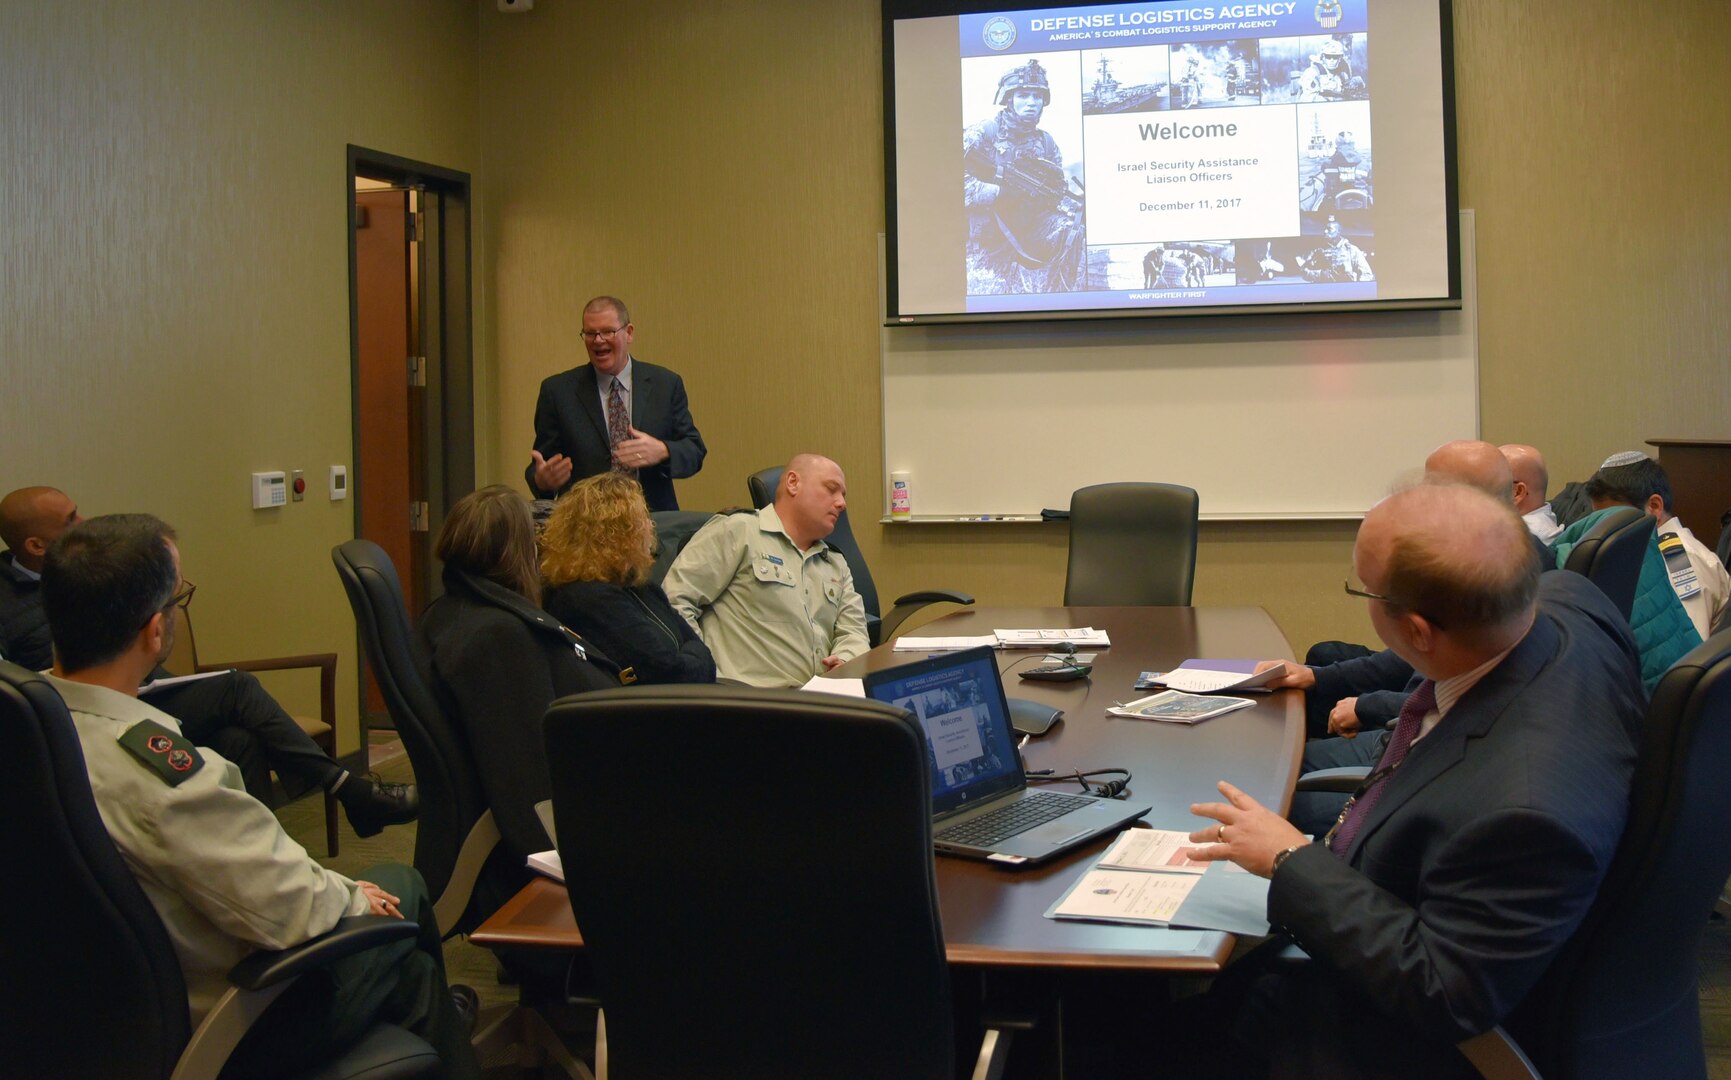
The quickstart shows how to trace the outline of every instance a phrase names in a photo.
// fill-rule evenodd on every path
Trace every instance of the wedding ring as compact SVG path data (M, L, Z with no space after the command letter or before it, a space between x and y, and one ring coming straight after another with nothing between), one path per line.
M1222 843L1227 843L1224 834L1226 825L1222 824L1217 829L1217 842Z

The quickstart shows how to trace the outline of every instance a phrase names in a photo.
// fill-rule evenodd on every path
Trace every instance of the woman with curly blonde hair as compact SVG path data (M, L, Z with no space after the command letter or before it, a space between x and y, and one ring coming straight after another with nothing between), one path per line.
M711 653L689 624L674 611L661 587L648 581L656 536L639 482L620 472L606 472L580 481L558 500L541 536L541 573L547 587L542 602L548 612L598 646L622 668L621 680L649 683L714 682L716 671Z

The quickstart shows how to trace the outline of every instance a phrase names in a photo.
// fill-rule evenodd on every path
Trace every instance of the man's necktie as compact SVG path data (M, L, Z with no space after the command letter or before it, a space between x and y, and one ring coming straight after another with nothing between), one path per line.
M623 390L619 378L613 378L609 392L607 404L607 422L610 445L615 447L630 437L629 432L630 424L625 405ZM630 473L636 471L624 467L615 459L614 468L618 471Z
M1329 842L1330 850L1343 858L1361 827L1385 791L1393 773L1403 761L1416 737L1424 716L1436 706L1436 682L1426 678L1410 694L1399 715L1391 739L1373 775L1374 780L1351 800L1340 823Z

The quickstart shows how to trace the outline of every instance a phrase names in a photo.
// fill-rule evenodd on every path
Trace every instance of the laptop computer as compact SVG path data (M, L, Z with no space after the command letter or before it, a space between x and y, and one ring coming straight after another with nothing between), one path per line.
M935 656L864 676L865 696L914 712L925 732L933 778L934 846L941 853L1016 863L1035 863L1116 830L1150 812L1150 803L1100 798L1067 792L1029 790L1025 777L993 648L981 647Z

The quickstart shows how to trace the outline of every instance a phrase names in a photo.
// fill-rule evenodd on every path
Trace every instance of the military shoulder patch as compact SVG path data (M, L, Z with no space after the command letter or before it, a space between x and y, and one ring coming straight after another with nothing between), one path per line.
M120 744L159 776L167 785L177 786L202 768L204 762L196 746L183 736L174 733L154 721L143 720L129 728L118 740Z

